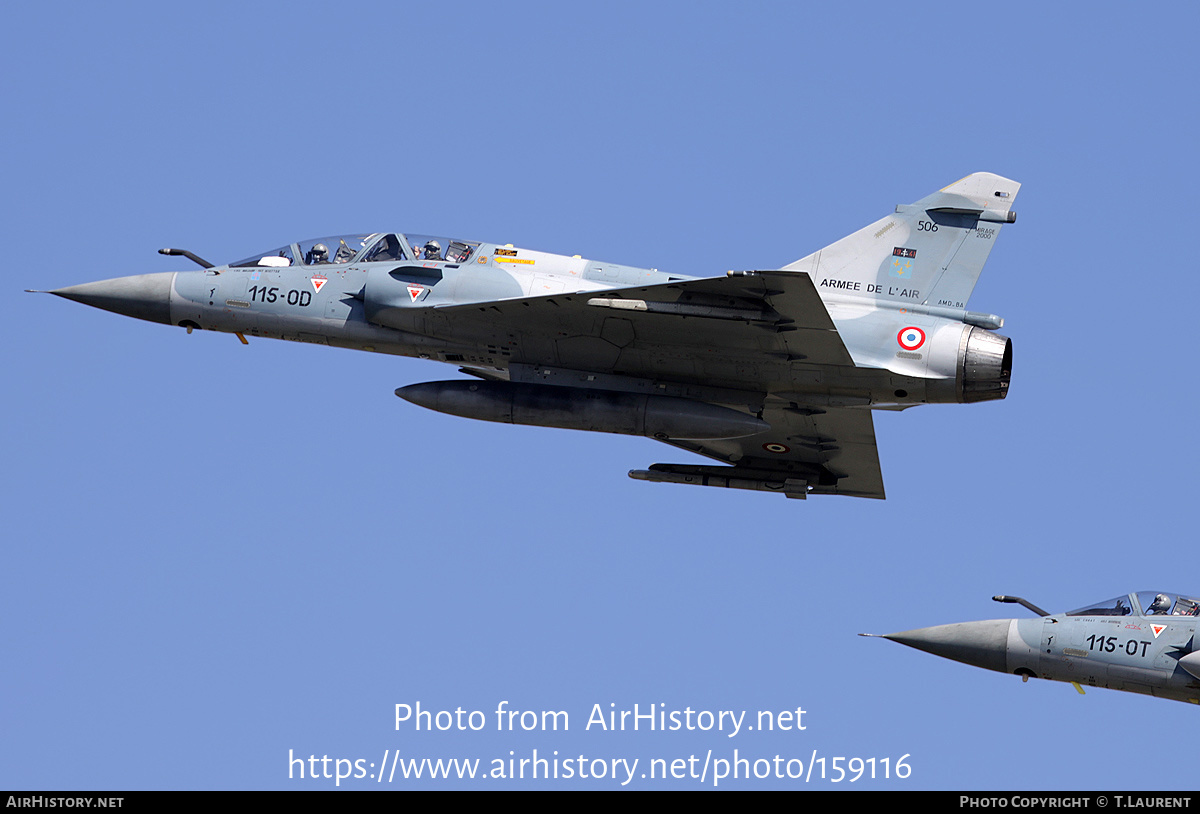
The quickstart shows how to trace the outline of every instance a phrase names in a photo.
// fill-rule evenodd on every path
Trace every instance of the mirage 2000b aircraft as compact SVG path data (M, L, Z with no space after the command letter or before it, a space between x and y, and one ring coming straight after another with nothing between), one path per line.
M449 362L473 378L402 386L396 395L433 410L484 420L648 436L721 464L658 464L628 473L635 479L768 491L799 499L815 493L884 498L871 411L942 402L975 402L1006 397L1011 371L1011 340L990 331L1004 324L996 315L966 311L967 301L1003 224L1012 223L1019 183L988 173L975 173L781 269L732 272L722 278L696 278L500 245L399 232L351 235L293 243L228 265L215 266L186 250L164 249L161 253L187 256L204 270L138 275L62 288L50 293L124 315L186 328L307 342Z
M1020 675L1025 682L1031 677L1070 682L1082 693L1082 685L1096 686L1200 704L1200 644L1194 639L1200 612L1200 599L1171 593L1147 591L1124 595L1054 616L1019 597L995 596L995 601L1021 604L1042 618L992 620L943 625L880 636L929 653L987 669Z

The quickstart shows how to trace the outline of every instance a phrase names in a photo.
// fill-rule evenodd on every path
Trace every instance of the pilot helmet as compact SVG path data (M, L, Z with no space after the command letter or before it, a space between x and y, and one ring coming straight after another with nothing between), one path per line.
M311 254L314 262L328 262L328 250L324 243L318 243L313 246Z
M427 258L436 258L440 259L441 255L441 247L438 241L430 239L424 246L424 256Z
M1166 613L1169 609L1171 605L1171 599L1166 595L1161 593L1156 595L1155 599L1151 604L1149 608L1149 613Z

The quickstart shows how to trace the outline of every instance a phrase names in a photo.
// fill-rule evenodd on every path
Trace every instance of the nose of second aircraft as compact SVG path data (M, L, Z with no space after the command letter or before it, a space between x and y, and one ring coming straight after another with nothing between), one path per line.
M163 272L130 276L76 285L50 291L55 295L104 310L140 319L167 324L171 324L170 313L170 297L174 272Z
M884 638L945 658L996 671L1007 672L1007 640L1011 620L990 620L943 625L884 635Z

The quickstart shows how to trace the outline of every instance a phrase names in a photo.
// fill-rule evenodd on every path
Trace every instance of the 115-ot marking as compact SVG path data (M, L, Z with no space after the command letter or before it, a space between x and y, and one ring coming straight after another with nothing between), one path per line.
M1089 645L1089 650L1111 653L1118 649L1117 636L1101 636L1093 635L1086 638ZM1151 643L1150 641L1129 640L1122 646L1127 655L1134 656L1138 655L1139 645L1141 650L1140 656L1144 658Z

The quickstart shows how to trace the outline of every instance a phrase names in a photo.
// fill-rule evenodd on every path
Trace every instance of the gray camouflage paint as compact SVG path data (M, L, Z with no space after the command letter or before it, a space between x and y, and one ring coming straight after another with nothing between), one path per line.
M799 498L815 493L884 498L871 410L900 410L923 403L976 401L1005 398L1011 371L1011 343L991 331L1004 323L996 316L964 309L1002 225L1016 220L1011 208L1020 184L989 173L975 173L781 269L730 273L724 278L696 278L495 244L454 242L432 259L400 232L327 239L342 261L321 263L310 255L316 241L295 244L234 265L121 278L58 289L56 295L137 318L185 327L304 342L448 362L489 385L471 390L461 380L399 389L397 395L433 409L489 420L643 434L714 460L720 465L659 464L629 473L636 479L772 491Z
M1075 611L1036 618L992 620L935 626L881 636L916 649L981 668L1023 676L1074 683L1079 686L1101 687L1200 704L1200 652L1194 637L1200 603L1191 597L1143 591ZM1153 613L1147 597L1169 596L1175 611ZM1016 598L996 597L1009 602Z

